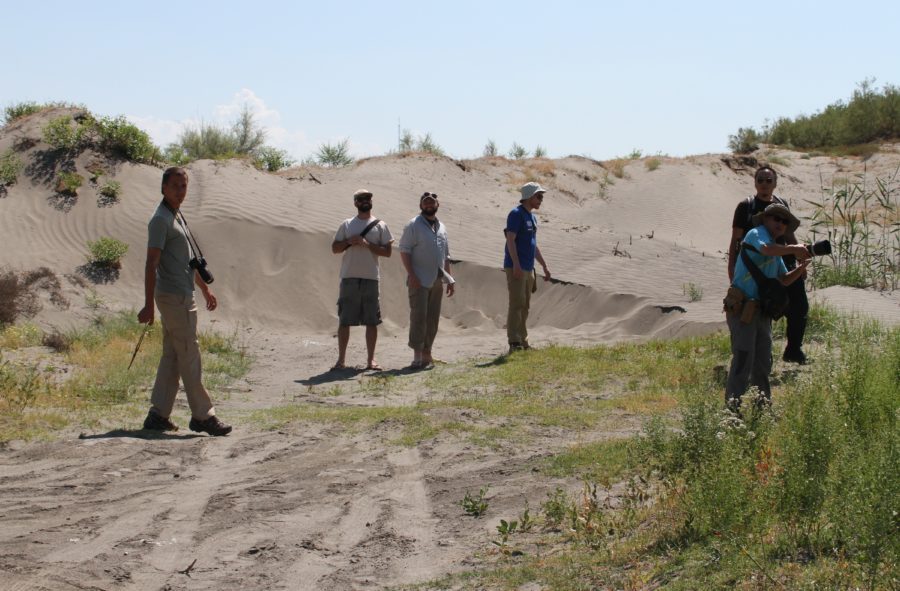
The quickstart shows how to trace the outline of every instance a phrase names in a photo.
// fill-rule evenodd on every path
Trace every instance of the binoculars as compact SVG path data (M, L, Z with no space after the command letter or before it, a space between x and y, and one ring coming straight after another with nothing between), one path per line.
M207 263L203 257L193 257L189 262L189 266L197 271L203 281L207 284L213 284L214 278L210 271L207 268Z
M805 245L807 250L811 256L818 256L829 255L832 253L832 249L830 241L826 239L820 240L810 244Z

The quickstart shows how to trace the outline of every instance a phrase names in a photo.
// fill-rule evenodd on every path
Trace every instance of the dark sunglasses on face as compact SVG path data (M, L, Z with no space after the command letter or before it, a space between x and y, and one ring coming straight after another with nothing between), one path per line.
M756 181L759 184L773 184L775 181L775 179L770 177L765 177L767 178L757 178Z
M779 216L773 215L768 216L773 220L781 223L781 224L786 226L789 225L789 220L786 219Z
M356 200L354 201L361 202L371 202L373 198L369 197L358 197L354 199Z

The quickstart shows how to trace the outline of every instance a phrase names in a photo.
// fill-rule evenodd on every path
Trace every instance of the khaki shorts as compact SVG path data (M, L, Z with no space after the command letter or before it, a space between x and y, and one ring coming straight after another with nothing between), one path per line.
M357 326L361 325L372 326L382 323L379 299L379 282L375 280L355 278L341 279L339 298L337 304L338 310L339 324L343 326Z

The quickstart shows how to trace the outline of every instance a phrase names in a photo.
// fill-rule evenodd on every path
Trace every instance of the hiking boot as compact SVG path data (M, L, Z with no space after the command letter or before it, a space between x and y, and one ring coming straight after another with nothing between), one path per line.
M143 424L143 429L148 430L165 432L166 431L178 431L178 426L173 423L170 419L161 416L152 410L150 410Z
M509 343L509 353L511 353L524 350L525 348L522 343L514 342L513 343Z
M212 436L223 436L229 434L232 430L232 426L226 424L220 421L217 416L214 415L204 420L191 419L189 425L190 430L197 432L205 432Z
M792 363L796 363L801 365L805 365L808 361L806 355L800 350L785 349L782 359L786 362Z

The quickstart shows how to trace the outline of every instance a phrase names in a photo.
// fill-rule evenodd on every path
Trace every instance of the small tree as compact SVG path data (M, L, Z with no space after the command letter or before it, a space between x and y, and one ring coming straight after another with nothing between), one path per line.
M734 153L741 154L748 154L758 149L760 140L759 134L751 127L746 128L739 128L736 134L729 136L728 146Z
M546 149L539 145L535 148L534 154L534 158L545 158L546 156Z
M498 153L497 146L493 139L489 139L484 148L483 152L483 156L488 157L496 157Z
M517 143L518 142L513 142L509 152L509 157L518 160L526 158L529 156L529 152L522 146Z

